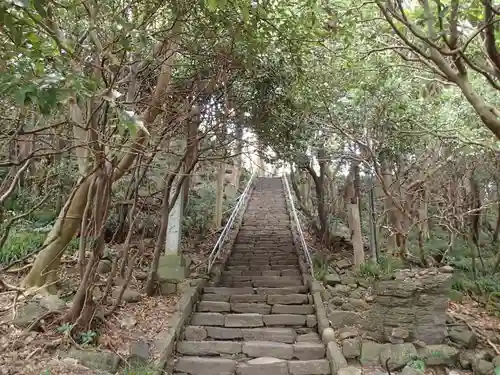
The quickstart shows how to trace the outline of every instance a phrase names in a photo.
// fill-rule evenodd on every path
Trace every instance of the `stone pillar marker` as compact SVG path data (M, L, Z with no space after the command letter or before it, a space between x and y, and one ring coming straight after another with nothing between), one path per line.
M165 245L165 254L160 257L158 272L158 277L162 294L171 294L176 292L176 284L185 279L187 275L187 267L186 262L181 252L182 226L184 206L184 197L181 191L169 215L169 220ZM170 194L173 195L175 191Z

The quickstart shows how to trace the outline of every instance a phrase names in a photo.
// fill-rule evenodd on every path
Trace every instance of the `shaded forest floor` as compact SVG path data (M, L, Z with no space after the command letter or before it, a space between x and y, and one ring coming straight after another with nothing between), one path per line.
M79 365L70 358L57 359L56 355L72 347L88 348L110 351L120 357L123 363L127 363L131 346L138 342L146 343L150 350L149 357L154 360L159 357L160 333L166 330L169 318L173 313L184 284L180 284L176 295L147 297L143 292L147 267L152 256L154 241L146 238L141 247L142 251L127 288L133 293L126 294L114 313L78 337L69 337L66 326L56 323L57 315L49 316L39 322L39 328L30 330L12 324L12 317L18 317L23 305L30 300L29 295L25 301L15 298L16 294L11 292L0 293L0 351L2 355L0 359L0 375L8 375L21 374L25 375L90 374L88 369ZM183 244L183 253L189 260L191 277L196 277L197 273L204 263L218 236L214 232L202 241L187 240ZM59 296L65 301L70 301L80 281L75 255L70 254L63 256L63 269L61 273ZM24 264L20 264L2 276L5 282L12 285L19 285L27 270ZM130 368L122 370L129 375L136 374L149 375L147 368L135 369ZM99 276L99 281L95 293L102 293L108 275L104 274ZM108 310L116 301L116 292L109 295ZM123 284L124 279L115 277L115 292ZM112 246L112 251L120 251L120 245Z

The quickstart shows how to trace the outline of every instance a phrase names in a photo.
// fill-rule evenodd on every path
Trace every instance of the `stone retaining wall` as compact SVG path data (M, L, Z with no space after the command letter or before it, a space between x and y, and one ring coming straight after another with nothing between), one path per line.
M448 304L448 298L451 287L451 274L434 271L423 270L419 272L403 271L396 273L395 280L380 281L374 285L374 298L371 304L371 308L363 322L362 328L367 335L380 342L398 343L419 341L429 345L442 344L447 336L446 315Z

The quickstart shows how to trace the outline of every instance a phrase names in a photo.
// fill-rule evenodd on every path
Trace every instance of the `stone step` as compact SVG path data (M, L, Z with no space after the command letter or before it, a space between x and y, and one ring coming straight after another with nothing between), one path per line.
M246 276L252 277L257 276L301 276L301 273L299 269L290 269L282 271L276 270L244 270L222 271L222 277Z
M268 326L286 327L288 326L295 327L315 324L313 320L314 315L290 314L270 314L248 313L229 313L225 314L218 312L197 312L192 315L190 323L191 325L200 326L214 326L230 328L252 328Z
M300 271L298 267L299 258L295 256L295 258L290 260L284 261L270 259L266 260L256 260L255 256L244 259L230 259L226 265L227 266L235 266L242 265L249 266L270 265L272 266L277 265L281 266L284 265L288 265L287 269L293 269L297 271Z
M265 287L255 288L254 294L276 295L297 294L303 294L308 292L308 287L304 285L300 286L278 287L277 288L271 287Z
M298 335L298 336L296 340L297 343L304 342L310 342L317 343L321 343L321 339L318 333L316 332L305 333L307 334Z
M288 361L288 367L289 375L330 375L331 371L329 362L325 359L319 359L321 360Z
M179 354L191 356L207 356L244 354L247 357L252 358L265 357L265 356L289 360L295 359L300 360L312 360L325 358L325 348L322 343L302 342L292 344L272 341L246 341L242 342L234 341L179 341L176 347Z
M263 264L255 265L251 263L246 264L234 265L227 265L226 268L227 271L240 270L248 270L252 271L257 270L263 271L272 270L277 270L281 271L290 269L291 266L297 266L297 270L298 268L298 261L295 265L277 264L267 265L269 264Z
M201 301L214 301L236 303L266 303L269 305L274 305L278 304L283 305L291 305L312 304L313 302L312 296L305 294L278 294L274 295L256 294L234 294L230 295L226 294L203 294Z
M257 341L266 341L293 344L298 338L297 332L292 328L273 327L253 328L229 328L223 327L195 326L191 325L185 327L183 337L186 341L202 341L206 339L211 340L234 340ZM311 336L308 336L301 341L308 341L313 342Z
M300 295L291 295L291 296L306 297L301 300L300 304L283 304L277 303L271 304L267 302L269 301L273 302L281 300L285 302L292 301L289 295L277 296L253 295L244 295L243 299L251 300L251 302L229 302L233 297L221 296L228 300L223 301L203 300L203 299L198 303L197 312L224 312L247 313L258 313L263 315L272 314L294 314L305 315L314 314L314 305L305 303L309 302L308 296L299 294ZM261 302L257 302L260 298ZM295 299L299 301L298 297ZM238 299L236 297L233 301Z
M246 251L248 252L243 253L243 252L231 255L231 260L249 260L262 259L273 260L277 260L281 261L291 259L296 259L298 258L296 252L295 254L291 253L284 256L281 254L256 254L256 253L251 251L251 250Z
M280 265L297 266L298 264L298 258L292 259L284 260L262 259L256 257L252 259L251 258L247 259L230 259L227 263L228 266L249 265L255 266L257 265L261 265L282 266Z
M174 371L192 375L234 375L237 367L237 361L231 359L216 357L207 357L185 356L177 359L174 366Z
M332 374L328 360L324 359L308 360L286 360L270 357L261 357L238 363L236 360L218 357L182 356L176 360L174 367L175 373L180 373L192 375L296 375L327 375Z
M252 287L258 288L263 287L274 288L299 286L303 285L302 280L292 281L286 281L278 280L263 282L254 282L248 281L234 282L230 280L222 279L221 284L222 286L235 288Z
M225 296L242 295L254 294L263 295L276 295L299 294L303 294L308 292L308 287L304 285L299 286L293 286L277 288L269 287L261 287L257 288L249 287L236 288L226 287L204 287L204 298L209 294L217 294Z
M231 278L224 278L221 280L221 284L228 287L253 287L257 288L262 287L268 287L272 288L283 287L287 287L300 286L304 284L302 278L288 279L284 277L279 279L265 279L249 281L244 281Z

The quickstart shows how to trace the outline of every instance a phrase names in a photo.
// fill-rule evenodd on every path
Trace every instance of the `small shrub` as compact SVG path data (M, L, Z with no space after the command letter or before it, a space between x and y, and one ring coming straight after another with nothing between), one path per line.
M317 255L318 254L314 254L312 259L313 267L313 271L316 279L319 280L323 280L329 272L330 271L329 266L329 262L322 257Z
M147 367L130 367L125 369L123 374L126 375L152 375L154 374L154 370Z
M8 236L7 240L2 249L0 249L0 263L7 264L21 258L31 252L41 247L47 234L43 233L25 230L11 230Z
M195 190L191 190L184 214L183 223L183 231L185 236L195 233L202 236L206 234L210 228L213 218L216 199L216 187L210 183L202 184L202 185ZM222 210L223 212L223 222L228 218L234 205L234 201L231 199L224 199Z
M363 277L370 278L378 278L383 273L379 264L371 260L369 260L361 265L358 274Z

